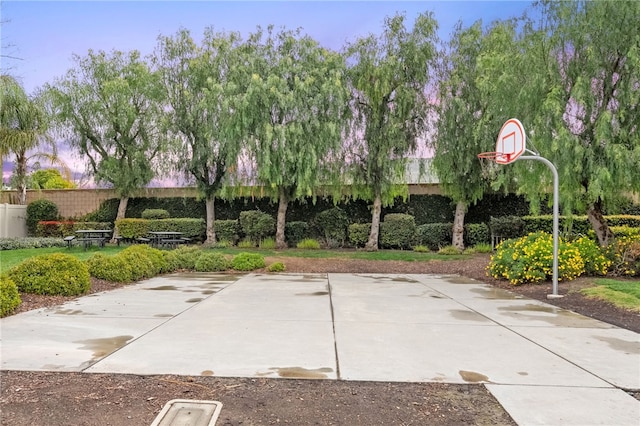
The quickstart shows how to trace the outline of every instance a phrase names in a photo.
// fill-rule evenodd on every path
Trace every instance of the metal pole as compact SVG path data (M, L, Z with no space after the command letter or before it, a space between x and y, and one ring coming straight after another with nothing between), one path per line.
M559 182L557 170L553 163L541 156L536 155L534 156L520 156L517 160L533 160L540 161L547 165L551 170L553 174L553 279L553 293L547 296L548 299L564 297L558 294L558 270L559 224Z

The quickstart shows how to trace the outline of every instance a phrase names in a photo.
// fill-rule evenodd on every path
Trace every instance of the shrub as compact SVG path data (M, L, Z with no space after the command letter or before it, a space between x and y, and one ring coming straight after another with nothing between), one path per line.
M257 210L253 210L251 211L244 211L240 213L239 221L242 230L246 236L248 238L256 244L262 239L269 236L273 236L275 233L275 227L276 223L274 218L267 214Z
M286 270L285 265L281 262L275 262L268 266L267 269L268 272L283 272Z
M608 268L612 265L612 260L608 259L595 241L587 237L581 237L571 244L577 247L584 262L585 274L592 276L599 275L603 276L607 274Z
M553 238L549 233L537 232L518 239L505 240L497 247L495 255L491 257L488 269L491 276L498 279L503 278L515 285L526 283L534 283L544 281L552 277L553 273ZM584 273L584 262L577 247L559 240L558 269L558 280L571 280Z
M298 243L297 246L298 249L320 249L320 245L318 241L314 239L308 238L306 238Z
M131 277L132 281L137 281L141 279L153 277L157 274L157 270L152 261L147 255L141 255L141 253L136 251L126 249L115 255L115 256L119 257L131 267Z
M307 222L301 221L292 221L285 224L285 239L287 243L291 246L295 246L300 241L305 238L309 237L309 226Z
M276 248L276 243L274 238L270 237L262 240L261 240L259 244L259 248L263 249L272 250Z
M525 234L525 225L523 219L517 216L503 216L499 217L491 217L489 225L491 236L496 237L500 237L504 239L519 238Z
M170 215L168 211L164 209L144 209L141 214L141 218L146 219L167 219L171 216Z
M238 241L237 247L246 249L247 248L255 248L256 244L254 242L245 239L239 242Z
M215 220L214 225L216 237L219 241L227 241L231 243L232 246L235 242L239 240L239 235L240 228L237 220Z
M233 245L233 243L231 241L227 240L219 240L211 246L213 247L211 248L219 248L219 249L232 247Z
M407 214L392 213L394 214L388 214L384 217L384 221L380 225L380 243L383 248L395 248L406 249L412 247L414 244L416 232L416 226L414 217Z
M464 234L465 245L470 246L475 246L482 243L490 243L490 233L489 228L486 224L482 223L471 223L464 226L465 229Z
M413 251L418 252L430 252L430 249L427 247L422 245L418 245L418 246L413 247Z
M131 266L127 262L125 257L116 255L108 256L101 253L97 253L86 260L89 272L91 276L100 279L102 279L114 282L131 282L133 274Z
M339 207L336 207L323 211L317 214L314 221L322 233L328 245L332 242L337 246L343 246L347 237L347 231L349 224L349 219L345 211Z
M608 258L612 261L611 270L612 274L616 275L633 276L640 276L640 236L625 236L617 238L610 246L609 249Z
M133 245L120 252L119 254L125 253L126 254L131 253L139 256L148 258L151 262L153 267L153 272L151 276L168 271L168 264L162 253L162 251L144 244L140 244L138 245Z
M195 270L195 264L202 251L198 246L184 246L184 245L172 250L163 252L163 255L168 264L168 270L172 271L181 270Z
M493 250L491 244L487 243L479 243L473 246L473 247L477 253L491 253Z
M348 236L350 244L356 247L364 247L368 241L369 235L371 231L371 224L369 223L359 224L361 223L355 223L348 226Z
M40 237L63 237L72 234L74 230L74 222L68 221L39 221L36 226L35 236Z
M205 251L200 254L195 263L195 270L199 272L213 272L226 271L231 267L231 263L223 254L218 252Z
M462 251L458 248L452 245L448 245L443 247L438 250L438 254L443 255L458 255L462 253Z
M0 238L0 250L11 250L31 248L61 247L66 247L66 242L60 238L48 238L28 237L23 238Z
M72 255L57 253L36 256L28 259L17 265L9 271L9 276L15 283L20 291L27 293L50 295L57 295L70 296L82 294L88 291L90 287L90 277L87 265Z
M26 219L27 229L30 235L35 235L38 222L43 221L50 221L57 220L59 214L57 204L45 199L41 199L29 203L26 210Z
M0 278L0 317L4 317L12 313L21 303L21 301L17 286L8 276L2 275Z
M232 269L240 271L249 271L265 267L266 263L264 258L261 254L253 253L242 252L235 256L232 261Z
M428 247L432 250L437 250L440 248L451 244L452 238L452 223L432 223L430 224L425 224L421 225L416 228L416 243L420 245L424 245Z

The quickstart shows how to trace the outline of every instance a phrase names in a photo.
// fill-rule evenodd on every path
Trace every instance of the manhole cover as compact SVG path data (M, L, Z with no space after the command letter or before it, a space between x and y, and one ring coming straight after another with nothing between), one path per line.
M222 403L215 401L175 399L167 402L152 424L151 426L213 426L216 422L222 407Z

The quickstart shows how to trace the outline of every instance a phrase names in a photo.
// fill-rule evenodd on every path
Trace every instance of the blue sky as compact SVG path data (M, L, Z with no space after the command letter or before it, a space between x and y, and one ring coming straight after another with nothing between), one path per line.
M34 89L63 75L73 64L71 60L73 54L84 55L89 50L140 50L144 55L152 53L159 35L170 35L183 27L189 29L195 37L200 37L206 27L212 26L219 30L238 31L246 35L255 30L257 25L265 26L272 24L293 29L300 27L326 47L338 50L347 42L368 34L380 32L384 18L398 12L405 12L410 22L421 12L432 11L440 25L440 37L447 38L458 19L469 25L479 18L486 22L520 15L532 2L526 1L252 1L3 1L1 6L3 54L21 58L20 60L2 59L2 69L19 78L28 93L32 93Z
M218 31L238 31L245 36L254 31L258 25L265 27L269 25L291 29L299 28L326 47L337 50L361 36L380 33L385 17L392 16L397 12L405 13L410 24L419 13L431 10L439 24L439 36L446 40L459 20L468 26L480 18L486 25L495 20L519 16L531 6L532 1L485 1L481 0L451 1L63 1L0 1L2 54L21 59L1 58L1 68L18 79L29 95L41 86L63 76L73 65L72 55L84 56L88 50L138 50L144 55L151 54L156 46L158 35L172 35L181 28L187 28L197 40L201 37L205 28L213 26ZM83 167L81 159L62 156L73 169L80 171ZM3 166L3 174L6 179L11 173L12 165L7 162Z

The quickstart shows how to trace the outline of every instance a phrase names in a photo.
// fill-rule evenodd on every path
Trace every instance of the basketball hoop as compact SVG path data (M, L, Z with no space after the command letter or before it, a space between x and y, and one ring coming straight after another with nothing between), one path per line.
M483 152L476 155L480 160L483 178L491 180L495 179L498 174L499 165L507 162L508 164L511 154L494 151L490 151L488 152Z

